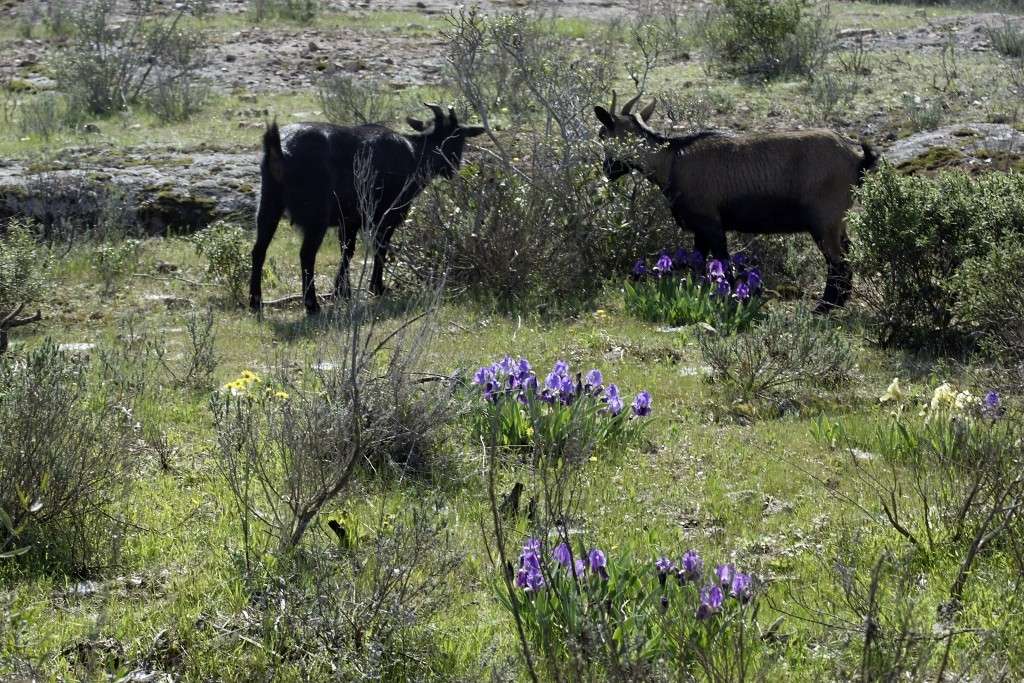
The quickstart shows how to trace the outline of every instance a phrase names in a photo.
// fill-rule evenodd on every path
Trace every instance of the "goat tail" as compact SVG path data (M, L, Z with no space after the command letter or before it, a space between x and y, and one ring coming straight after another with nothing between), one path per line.
M284 160L279 129L275 119L268 127L263 137L264 164L273 179L278 182L283 182L284 178Z
M860 185L863 181L867 173L876 168L880 158L880 154L874 150L872 146L865 141L861 141L860 144L863 151L863 157L858 166L858 177L857 184Z

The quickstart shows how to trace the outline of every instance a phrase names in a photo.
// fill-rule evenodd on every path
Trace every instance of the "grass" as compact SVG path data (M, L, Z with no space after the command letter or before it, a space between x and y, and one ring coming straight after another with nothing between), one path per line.
M695 343L685 334L661 333L622 314L617 293L610 289L600 314L585 313L565 323L498 317L467 303L450 302L439 313L439 334L424 362L429 369L444 372L473 367L510 352L527 356L542 368L561 357L580 367L598 366L629 392L648 387L655 397L656 419L648 436L651 446L588 465L583 484L586 503L581 524L612 558L630 547L677 553L692 546L711 556L730 556L764 575L798 583L820 573L819 554L836 550L837 534L864 521L849 505L821 505L827 494L813 477L845 479L846 464L811 436L817 412L745 425L717 406L714 390L689 369L702 365ZM124 648L123 662L144 659L157 636L180 639L187 654L181 666L187 680L211 675L242 679L248 671L275 670L286 681L298 674L267 659L266 646L244 639L248 589L236 572L238 533L226 513L230 500L210 459L213 442L204 393L165 386L139 419L156 421L173 454L167 472L148 462L137 484L129 516L135 526L116 569L93 595L74 597L73 583L0 565L0 587L8 622L21 624L20 635L0 645L0 661L31 661L50 677L84 675L71 666L79 643L103 643L108 637ZM463 677L475 678L493 647L503 657L515 657L515 638L491 594L492 571L482 544L478 521L487 514L483 490L473 483L481 465L471 443L456 443L466 480L430 490L417 483L383 485L364 478L345 508L371 534L374 505L397 505L426 495L442 502L454 523L453 532L469 558L452 582L465 588L438 625ZM53 276L60 299L44 308L47 324L15 334L13 351L38 343L45 334L61 342L116 343L117 319L130 312L141 314L146 331L165 334L169 349L182 348L181 315L144 298L154 291L216 304L215 293L180 282L135 278L122 284L111 299L100 298L90 273L88 247L76 248ZM219 309L217 382L226 382L245 368L264 369L268 352L300 360L316 341L317 325L306 323L298 309L270 311L262 324L241 310ZM863 377L829 414L868 428L886 418L875 399L898 368L899 359L857 345ZM139 272L155 275L156 260L176 263L183 278L201 279L202 265L182 239L154 239L144 243ZM266 294L274 297L297 290L297 237L283 227L269 254L281 281ZM329 238L320 253L319 271L326 280L338 259L338 245ZM813 666L801 669L798 680L813 680L822 670ZM794 621L791 628L814 639L814 628ZM96 671L117 669L117 661L108 657ZM524 473L505 472L506 485ZM781 502L779 510L766 510L769 499Z

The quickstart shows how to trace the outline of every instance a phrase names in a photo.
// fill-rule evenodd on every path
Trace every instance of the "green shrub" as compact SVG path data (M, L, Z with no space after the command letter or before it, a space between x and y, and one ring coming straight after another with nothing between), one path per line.
M716 0L715 7L703 25L704 41L712 56L729 72L766 78L794 75L812 75L822 66L834 43L834 31L829 22L827 3L816 3L809 0Z
M841 387L851 380L853 369L853 356L850 347L837 328L820 318L803 311L792 314L773 311L747 334L732 336L717 334L701 335L699 342L705 363L711 367L710 381L730 400L773 399L795 400L820 390Z
M997 242L1010 235L1024 235L1024 175L992 173L974 179L959 172L945 172L934 178L901 176L887 165L869 177L857 194L863 211L851 213L849 219L853 240L852 262L860 278L858 290L869 307L881 343L957 350L965 347L967 328L953 315L962 293L954 276L966 260L985 256ZM1004 287L1002 278L990 278L988 287Z
M251 267L250 250L251 239L247 231L236 225L223 221L218 221L193 236L193 242L197 254L207 259L207 279L221 286L230 300L240 305L243 301Z
M986 29L986 34L994 49L1005 56L1013 58L1024 58L1024 29L1004 19L1003 25Z
M992 356L1010 365L1024 366L1024 300L1018 287L1024 280L1024 245L1017 235L999 241L984 255L967 259L958 271L952 288L960 294L954 308L959 324L978 339L981 348Z
M105 294L113 292L118 282L134 273L137 265L140 246L140 241L133 239L122 239L102 242L96 246L93 266L100 278Z
M111 508L123 500L131 458L129 443L133 421L129 411L90 395L85 364L58 351L54 345L48 343L22 357L8 356L0 358L0 508L11 523L0 528L0 552L13 546L38 550L33 556L45 560L59 558L81 571L93 566L100 555L112 550L113 532L118 525Z
M0 234L0 355L7 350L9 332L11 328L27 324L38 319L38 315L29 317L18 317L24 307L35 305L40 300L44 287L49 255L37 241L28 223L13 221L7 224L5 233Z
M312 23L318 16L320 9L318 0L249 0L250 12L254 21L258 23L270 18L277 18L304 24Z
M48 252L36 239L31 227L26 221L12 221L6 225L6 232L0 234L0 319L20 304L31 306L40 300L45 284L45 277L49 260Z
M327 120L340 125L350 125L371 123L392 124L399 120L407 110L415 107L408 97L403 97L385 85L376 82L359 79L343 73L334 73L323 77L319 82L318 93L321 107Z

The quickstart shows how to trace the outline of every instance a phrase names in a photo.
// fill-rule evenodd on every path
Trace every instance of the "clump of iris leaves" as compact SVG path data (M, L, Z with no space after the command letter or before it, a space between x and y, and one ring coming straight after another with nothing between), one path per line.
M759 583L752 575L741 572L732 564L718 564L708 572L700 555L691 548L676 561L665 555L652 562L627 552L615 562L600 548L573 547L564 541L548 544L535 537L526 538L514 573L512 593L498 593L504 609L519 611L526 637L539 651L561 661L570 656L574 643L602 632L611 634L616 648L628 648L642 642L648 660L687 661L730 652L724 645L739 636L754 612Z
M742 254L737 254L730 260L705 260L700 252L678 249L671 253L662 251L652 268L642 259L635 262L630 280L626 282L624 290L626 311L639 319L676 326L695 324L709 325L724 336L748 329L760 315L763 304L761 272Z
M644 419L651 414L651 395L646 391L638 392L628 408L617 384L607 384L600 370L592 369L584 376L581 372L572 373L566 360L558 360L542 382L527 359L507 357L475 371L472 382L481 399L473 419L475 436L502 448L527 449L541 445L546 457L572 456L566 449L572 443L589 443L594 450L626 445L639 438Z

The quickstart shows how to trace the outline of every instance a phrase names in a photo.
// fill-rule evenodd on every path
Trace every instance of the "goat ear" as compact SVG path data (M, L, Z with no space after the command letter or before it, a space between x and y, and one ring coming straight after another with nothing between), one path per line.
M420 120L410 116L406 118L406 121L410 127L414 130L419 132L423 132L426 128L426 124Z
M614 116L601 106L594 106L594 112L597 118L605 128L612 131L615 127L615 121Z
M643 121L646 122L649 120L655 109L656 99L652 99L650 103L639 112L639 114Z
M486 132L485 128L481 126L464 126L459 126L463 132L463 134L466 138L470 138L478 136Z

